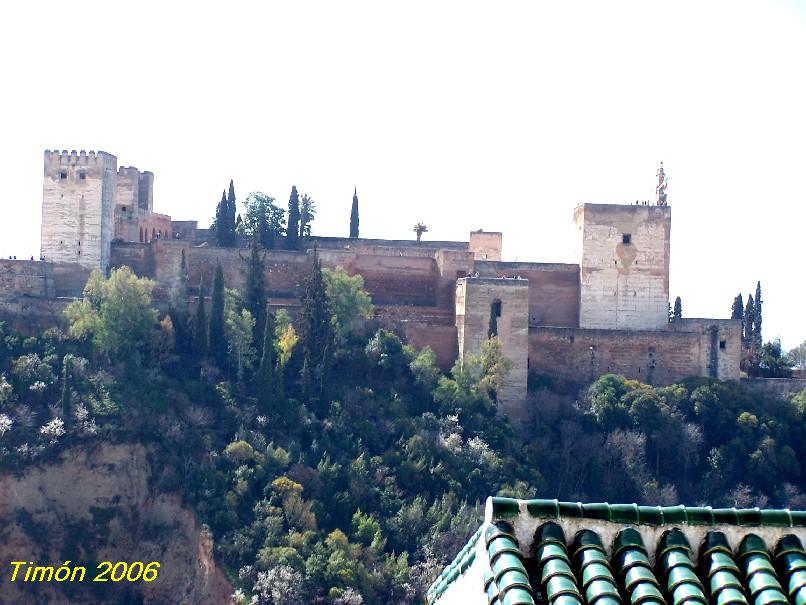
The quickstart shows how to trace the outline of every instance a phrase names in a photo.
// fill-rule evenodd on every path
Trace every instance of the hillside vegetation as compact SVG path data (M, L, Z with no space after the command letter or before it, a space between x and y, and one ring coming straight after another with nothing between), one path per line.
M433 352L409 348L393 333L375 326L361 277L322 270L315 258L300 311L292 322L287 313L267 311L261 256L256 244L245 264L245 291L226 290L219 270L210 295L191 303L183 265L179 267L169 312L161 318L150 300L153 284L122 267L106 279L95 273L86 286L84 299L68 308L69 330L52 329L27 340L6 332L0 340L0 455L4 469L16 472L55 460L66 447L88 447L103 443L139 443L151 448L157 492L180 494L212 532L216 560L227 570L238 602L276 605L301 602L345 604L422 603L423 592L438 570L458 551L482 520L481 504L488 495L663 504L806 506L806 477L800 462L806 458L806 391L786 401L745 391L739 384L697 378L661 389L607 374L581 393L533 376L530 393L533 420L515 428L497 414L495 394L509 366L495 337L486 343L482 353L444 375L435 368ZM125 602L144 602L136 591Z

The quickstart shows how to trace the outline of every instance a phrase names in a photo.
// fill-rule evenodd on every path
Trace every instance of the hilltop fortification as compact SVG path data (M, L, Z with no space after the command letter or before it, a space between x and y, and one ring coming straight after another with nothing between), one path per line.
M426 241L328 237L310 237L302 251L270 250L266 256L266 274L271 306L297 309L314 244L318 247L323 265L361 274L375 305L376 321L397 331L416 347L431 346L442 368L449 368L456 359L479 352L483 341L495 333L513 366L499 398L503 410L514 416L523 414L529 373L585 383L604 373L615 372L653 384L667 384L694 375L731 379L739 378L740 321L724 319L683 319L670 324L668 317L672 209L666 203L665 178L661 170L658 198L654 204L581 204L572 214L578 231L577 264L502 261L503 234L479 230L470 233L467 241ZM207 230L199 229L196 221L177 221L153 211L153 174L130 167L118 168L116 156L103 152L45 152L41 251L46 262L0 261L0 312L17 324L33 325L55 321L65 301L80 294L80 287L90 270L126 265L157 282L156 301L165 301L184 249L194 295L208 295L215 264L221 262L227 287L240 287L243 277L240 249L216 247Z

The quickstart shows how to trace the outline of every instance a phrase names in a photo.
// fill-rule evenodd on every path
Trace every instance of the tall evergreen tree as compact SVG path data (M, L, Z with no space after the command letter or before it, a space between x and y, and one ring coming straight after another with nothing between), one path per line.
M214 226L216 241L218 245L223 247L227 245L228 237L227 221L228 205L225 192L222 191L222 196L216 208Z
M62 417L65 426L69 428L72 423L72 409L70 380L72 365L74 358L73 354L67 354L63 356L62 365L62 393L61 397Z
M259 391L259 400L264 411L268 411L272 403L278 396L276 385L277 385L277 367L274 342L276 325L273 313L266 313L265 327L263 337L262 352L257 379Z
M190 328L188 279L185 249L182 249L176 276L173 283L170 296L169 311L174 332L174 345L176 353L182 357L191 354L192 336Z
M359 211L357 193L357 186L354 190L354 194L352 204L350 219L350 225L349 238L359 238Z
M195 316L194 343L193 347L196 358L201 361L206 358L208 350L208 337L207 333L208 325L205 306L203 286L201 282L199 285L199 292Z
M266 292L264 255L261 255L258 240L259 234L253 234L249 259L241 259L245 262L244 275L245 280L244 289L244 295L245 305L255 319L254 343L260 343L263 335L266 312L267 297Z
M733 305L730 309L730 319L739 319L739 333L742 338L742 346L744 346L744 300L740 291L733 300Z
M299 239L311 236L312 224L316 213L315 206L315 202L311 197L306 194L302 194L300 201Z
M300 212L299 197L296 186L293 185L289 200L288 209L287 238L287 245L289 249L297 249L299 244L299 234Z
M223 270L219 261L216 267L213 280L212 287L210 319L208 340L209 344L209 355L220 369L225 369L227 360L227 346L224 329L224 285Z
M753 344L758 355L761 352L763 343L762 334L762 298L760 281L758 281L755 293L754 307Z
M675 321L682 319L682 304L681 297L677 296L674 303L673 314L672 320Z
M744 317L744 325L743 344L746 349L750 349L753 342L753 328L755 320L755 309L754 300L752 294L749 294L745 308Z
M229 232L229 246L235 246L237 239L237 232L236 234L237 220L236 218L237 214L236 200L233 180L231 179L228 190L227 197L228 224Z
M321 263L315 246L311 271L306 280L304 296L300 313L300 344L304 359L308 361L307 370L316 380L316 391L321 393L327 376L331 349L334 336L331 319L331 315L324 277L322 273ZM303 385L307 379L303 371Z

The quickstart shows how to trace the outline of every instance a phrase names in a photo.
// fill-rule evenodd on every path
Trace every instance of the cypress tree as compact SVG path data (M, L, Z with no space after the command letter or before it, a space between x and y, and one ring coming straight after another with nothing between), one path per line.
M349 238L359 238L359 213L357 193L357 187L355 187L354 194L352 204L350 220L350 225Z
M743 345L745 349L750 349L752 345L753 339L754 312L755 313L753 296L749 293L744 313L744 322Z
M299 197L296 186L292 186L291 194L289 199L288 210L287 239L287 244L289 249L297 249L298 245L299 235L300 209L299 202Z
M169 306L169 313L173 325L175 350L179 356L185 356L189 354L191 349L191 337L189 317L189 298L187 268L185 249L182 249L177 273L172 287Z
M760 281L758 281L755 293L754 308L754 312L753 316L754 320L753 324L753 343L757 356L761 352L763 343L762 334L762 298Z
M233 180L231 179L229 186L227 197L227 212L228 246L235 246L237 240L236 233L236 217L237 211L236 204L236 200Z
M241 258L246 261L244 274L245 280L245 305L255 319L254 342L258 343L263 335L267 303L265 277L265 267L264 258L260 253L258 242L259 234L255 233L252 238L251 250L248 260Z
M271 403L278 395L276 387L276 364L274 344L275 330L275 322L273 313L267 313L266 316L263 338L262 352L258 375L259 400L264 411L268 410Z
M212 285L211 308L209 330L209 351L210 355L218 367L223 370L226 366L227 354L227 344L225 339L224 324L224 286L223 271L219 261L216 267Z
M329 354L333 337L331 316L325 283L321 268L321 263L315 246L311 271L306 281L304 296L300 313L300 344L304 359L302 377L303 392L308 388L307 395L312 392L311 377L317 377L316 391L322 392L327 375L329 360Z
M206 358L208 349L207 321L204 298L203 286L200 282L198 299L195 317L194 344L194 354L200 361Z
M677 296L674 303L673 316L672 320L675 321L682 319L682 304L681 297Z
M228 208L228 203L226 199L226 193L222 190L222 197L216 209L215 228L215 234L217 245L224 247L228 246L228 228L227 224Z
M742 340L744 343L744 305L743 298L740 292L734 299L731 311L731 319L736 319L740 320L740 335L742 336Z

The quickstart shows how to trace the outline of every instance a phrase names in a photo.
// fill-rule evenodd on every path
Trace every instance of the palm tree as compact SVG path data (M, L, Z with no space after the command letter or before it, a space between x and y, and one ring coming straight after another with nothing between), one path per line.
M428 231L427 227L423 222L419 222L414 225L413 230L416 234L418 243L421 241L421 237L423 233Z

